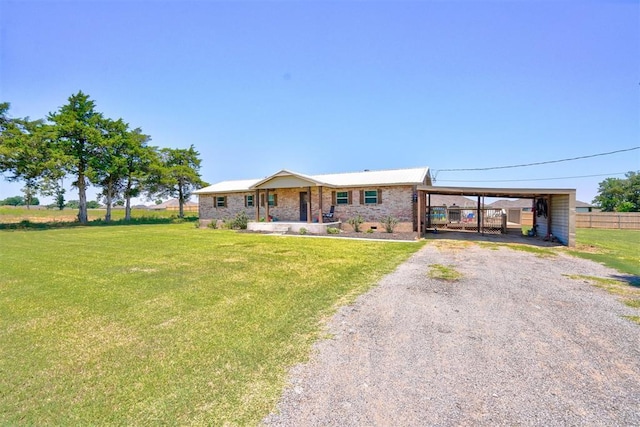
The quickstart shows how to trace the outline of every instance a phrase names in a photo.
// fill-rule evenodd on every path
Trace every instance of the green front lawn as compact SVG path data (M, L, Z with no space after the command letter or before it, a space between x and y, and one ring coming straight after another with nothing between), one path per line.
M576 230L576 238L577 244L575 249L570 251L572 254L599 262L625 273L635 276L640 276L640 230L619 230L597 229L583 229L581 228Z
M420 243L398 243L268 236L196 228L191 224L66 228L58 230L0 231L0 425L146 425L151 424L240 425L255 424L273 408L281 392L288 368L306 359L312 343L319 337L322 321L340 304L348 303L421 247Z

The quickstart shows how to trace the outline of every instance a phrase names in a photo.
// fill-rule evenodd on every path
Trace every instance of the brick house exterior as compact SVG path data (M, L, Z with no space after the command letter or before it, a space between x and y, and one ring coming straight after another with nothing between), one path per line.
M432 185L428 167L421 168L320 175L310 176L283 170L263 179L232 181L226 181L206 187L195 192L199 197L199 215L202 226L211 221L231 219L243 211L251 220L319 223L328 221L339 222L343 229L350 230L347 220L359 215L364 219L363 230L371 228L384 230L381 221L384 216L391 216L398 219L397 231L415 231L417 222L416 200L416 188L420 185ZM334 214L332 219L323 219L323 215L329 212L333 206Z

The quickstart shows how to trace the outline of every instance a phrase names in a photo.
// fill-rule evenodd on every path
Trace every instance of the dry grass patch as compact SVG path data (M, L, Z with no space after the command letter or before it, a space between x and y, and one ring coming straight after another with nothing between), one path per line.
M456 271L453 267L440 264L431 264L428 276L433 279L445 281L452 282L460 280L463 276L460 272Z
M640 325L640 316L622 316L625 318L631 321Z
M477 243L474 242L461 240L435 240L430 242L430 244L436 247L442 251L458 251L470 248Z
M492 250L497 250L502 247L507 248L514 250L519 251L530 253L542 258L547 258L554 257L558 255L557 249L548 247L541 247L530 245L514 243L481 242L476 242L480 247Z
M618 280L593 276L581 275L566 275L564 276L575 280L579 280L605 290L610 293L619 296L624 304L632 308L640 308L640 289L626 282ZM636 319L640 319L640 318L633 316L624 316L637 323L640 323Z

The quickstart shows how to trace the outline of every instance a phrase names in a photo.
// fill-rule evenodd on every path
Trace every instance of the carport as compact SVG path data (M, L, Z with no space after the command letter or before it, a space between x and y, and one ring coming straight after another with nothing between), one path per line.
M534 224L537 228L538 236L547 237L553 236L562 244L571 247L575 246L575 213L576 189L505 188L457 187L443 187L423 185L416 187L417 199L417 216L416 227L420 236L428 229L433 227L432 223L434 208L431 204L431 195L435 194L444 195L456 195L477 198L476 213L469 219L475 221L473 228L479 233L483 233L490 228L496 230L496 225L487 221L484 199L485 197L506 198L527 198L532 200Z

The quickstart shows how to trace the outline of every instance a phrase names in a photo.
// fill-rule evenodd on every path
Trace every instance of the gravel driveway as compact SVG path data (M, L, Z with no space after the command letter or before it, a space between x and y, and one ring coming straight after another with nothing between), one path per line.
M429 244L352 305L339 310L327 327L333 337L318 343L309 363L295 367L290 374L290 385L284 393L276 411L263 421L268 426L375 426L545 425L640 425L640 326L624 319L622 315L638 315L638 311L625 306L612 295L585 282L563 276L569 274L611 277L619 273L592 262L561 255L551 258L541 258L529 253L505 248L494 250L476 245L439 249L437 244ZM451 265L464 276L460 281L451 283L428 278L429 264Z

